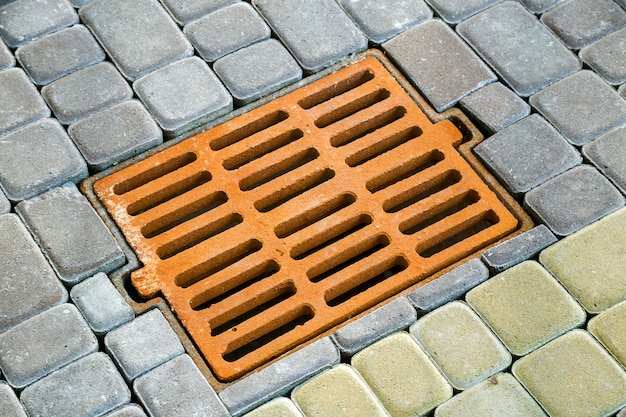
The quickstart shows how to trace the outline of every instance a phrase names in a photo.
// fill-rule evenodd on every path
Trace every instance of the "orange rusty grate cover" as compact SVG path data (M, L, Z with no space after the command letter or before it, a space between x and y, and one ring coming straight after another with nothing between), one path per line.
M144 298L163 294L220 380L230 381L514 231L518 222L456 150L463 136L449 120L432 123L377 59L369 57L95 182L94 189L145 266L131 274L133 285Z

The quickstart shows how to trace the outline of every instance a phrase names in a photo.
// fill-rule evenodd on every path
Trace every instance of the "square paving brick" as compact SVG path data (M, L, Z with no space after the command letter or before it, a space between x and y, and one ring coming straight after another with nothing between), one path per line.
M47 85L42 88L41 93L59 121L67 126L90 114L122 101L132 98L133 92L128 83L121 75L113 65L107 62L103 62L77 71Z
M210 63L230 53L259 41L267 39L271 36L271 30L264 20L252 6L244 2L238 2L217 10L185 26L184 32L196 49L202 58Z
M50 417L57 416L88 417L101 415L130 401L130 392L123 379L108 356L99 352L90 355L68 365L56 371L28 387L22 391L20 398L30 416Z
M509 366L511 362L511 355L481 319L464 302L454 301L439 308L423 317L410 328L410 332L425 349L445 375L454 388L461 390L467 389L496 373L501 371Z
M163 135L161 130L150 114L140 102L135 100L129 100L99 111L71 125L68 130L69 134L79 149L91 169L99 171L109 167L143 152L163 142Z
M270 39L239 50L220 59L215 62L213 68L234 97L235 102L239 105L247 104L259 98L297 81L302 78L302 71L298 64L280 42L274 39Z
M450 385L429 357L409 334L404 331L390 336L368 347L353 357L351 364L363 378L389 413L395 417L409 417L423 415L450 398L453 393Z
M2 410L3 416L10 417L28 417L26 414L24 409L15 393L7 383L0 381L0 410Z
M608 35L594 43L585 47L580 50L579 55L581 59L608 82L613 85L619 85L626 82L626 67L623 62L626 62L626 28Z
M162 128L174 137L178 132L192 128L223 115L232 109L232 98L226 89L206 63L196 56L175 62L157 70L135 81L133 87L138 96L143 102Z
M591 319L588 324L588 330L626 367L626 302L622 302Z
M214 391L188 355L184 354L171 360L136 379L133 385L135 393L148 412L151 417L231 417L228 413Z
M106 415L106 417L147 417L147 416L141 407L135 404L128 404Z
M516 379L510 373L500 373L467 390L457 395L438 408L435 413L435 417L473 416L490 417L547 417L545 413Z
M365 50L368 44L366 37L334 0L286 0L282 1L268 0L253 0L252 3L267 20L274 31L306 71L315 72L352 54Z
M507 1L482 12L457 26L457 30L461 35L519 96L529 96L550 84L580 69L581 65L577 57L562 44L558 38L521 5L515 2Z
M124 264L125 257L116 240L97 213L82 194L78 190L74 184L67 184L62 187L53 189L39 196L20 202L16 207L16 211L23 220L62 281L67 284L73 285L98 272L110 272Z
M567 46L573 49L579 49L621 28L626 26L626 11L611 0L571 0L542 15L541 21L560 37Z
M0 215L3 214L10 212L11 208L11 204L10 202L4 194L1 188L0 189Z
M456 24L485 9L503 1L504 0L426 0L441 17L447 22L451 24Z
M531 105L544 115L572 144L580 146L600 135L626 122L626 101L596 74L588 70L584 70L570 76L544 89L530 98Z
M372 42L379 44L386 41L400 33L433 16L433 12L426 4L423 0L339 0L338 2Z
M527 193L524 200L525 207L544 223L558 236L566 236L618 209L624 205L624 198L612 184L593 167L586 165L580 165L548 181Z
M586 320L585 312L572 296L536 261L526 261L499 274L468 292L466 300L470 305L492 329L513 355L522 356L551 340L570 330L583 324Z
M548 413L551 417L594 417L607 416L619 410L626 402L626 372L602 347L590 334L582 330L574 330L513 363L513 373Z
M241 0L161 0L161 2L178 24L185 25L209 13L238 2Z
M78 22L78 16L69 1L65 0L17 0L0 8L0 34L9 46L15 48L27 43L34 39L53 32Z
M292 392L291 397L306 417L325 417L329 416L340 417L350 417L354 416L365 417L384 417L388 416L382 405L359 375L349 366L342 364L325 372L311 379L298 387Z
M491 71L457 35L444 22L437 20L429 20L410 29L383 44L383 48L411 81L428 99L437 111L442 111L454 105L460 98L497 79Z
M157 0L135 0L131 2L124 0L97 0L80 9L80 15L84 23L89 27L100 42L120 71L126 78L132 81L160 67L193 54L193 48L178 27Z
M0 135L4 135L10 131L46 117L50 115L50 111L37 90L22 69L16 68L12 68L7 70L0 72Z
M98 351L98 341L86 322L74 305L70 304L62 304L31 318L0 335L0 366L7 381L14 387L20 389L75 360L94 352Z
M184 349L178 337L161 312L156 308L136 318L131 322L120 327L110 332L105 336L104 343L106 350L119 366L126 379L130 381L177 356L184 353Z
M67 292L42 254L23 224L15 214L0 215L0 246L0 332L3 332L26 319L67 300Z
M529 115L530 111L530 106L513 92L505 86L498 82L487 85L461 99L459 103L466 112L473 117L490 132L496 132Z
M571 145L564 138L554 127L538 114L534 114L511 125L485 140L475 147L474 151L514 195L521 195L559 174L581 163L582 158L578 151Z
M540 255L540 261L579 301L587 311L594 314L599 313L626 299L626 270L624 266L624 254L626 250L626 209L622 209L617 212L566 238L546 249Z
M102 335L134 318L134 314L133 310L113 285L104 273L99 273L94 276L83 281L73 287L70 293L71 298L85 318L93 331L98 335Z
M588 159L626 195L626 164L623 163L626 161L626 127L621 127L606 134L584 145L582 150L584 155Z
M270 401L267 403L244 415L244 417L304 417L292 401L284 397L280 397Z
M536 13L543 13L552 8L562 3L567 0L520 0L520 2L528 8L531 12Z
M46 119L18 130L0 138L0 183L7 197L14 202L32 197L66 182L77 182L85 178L88 174L87 165L61 125L55 119Z
M0 70L3 70L7 68L15 66L15 59L12 53L2 39L0 37Z
M39 85L45 85L72 72L97 63L105 59L104 52L87 28L81 25L76 25L36 40L17 49L16 56L21 65L35 83Z

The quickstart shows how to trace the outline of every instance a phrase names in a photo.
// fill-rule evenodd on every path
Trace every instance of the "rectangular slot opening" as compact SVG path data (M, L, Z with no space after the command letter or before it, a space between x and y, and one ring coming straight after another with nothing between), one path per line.
M374 78L374 73L370 70L363 70L339 82L335 83L330 86L316 92L298 102L299 106L306 110L310 109L331 99L345 93L366 83Z
M319 157L319 152L313 148L308 148L282 160L274 165L265 168L241 180L239 184L241 191L249 191L259 187L292 171L313 161Z
M268 212L320 185L334 178L335 173L331 168L327 168L301 179L299 179L288 186L254 203L255 208L262 213Z
M227 170L235 170L245 165L266 155L290 144L303 137L303 132L299 129L294 129L278 135L270 139L257 144L252 144L246 151L226 159L223 163L223 167Z
M444 156L442 152L438 150L432 150L432 151L406 162L399 166L395 167L391 170L366 182L366 187L370 192L375 193L421 172L435 165L443 160Z
M360 122L353 127L337 134L329 139L332 146L337 147L344 146L380 129L391 124L396 121L401 119L406 113L406 109L402 107L395 107L388 110L367 120Z
M265 115L260 118L225 135L212 141L209 146L212 150L217 151L232 145L244 139L269 128L289 118L289 114L281 110L279 110Z
M395 213L418 202L423 200L460 182L461 178L461 174L456 170L450 170L428 181L417 185L417 186L389 199L383 203L383 208L386 213Z
M355 167L363 164L389 151L422 135L423 131L417 127L412 127L378 141L373 145L362 149L346 158L346 164L351 167Z
M323 128L355 114L360 111L365 109L385 100L390 96L390 92L385 89L378 89L342 106L338 107L316 119L313 124L319 128Z

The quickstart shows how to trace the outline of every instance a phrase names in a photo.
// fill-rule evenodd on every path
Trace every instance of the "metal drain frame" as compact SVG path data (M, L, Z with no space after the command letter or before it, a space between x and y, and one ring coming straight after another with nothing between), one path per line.
M456 149L484 182L496 193L503 204L518 220L517 230L469 256L460 260L372 307L343 323L333 327L250 372L262 369L303 346L334 332L338 328L405 294L443 274L469 259L480 256L487 248L517 235L531 228L534 224L512 196L508 195L495 179L473 155L471 149L483 140L482 135L459 109L452 109L440 114L435 112L429 105L381 52L374 50L369 50L283 89L267 97L233 112L206 125L202 126L147 152L91 177L82 182L80 187L122 246L128 260L125 266L111 274L112 281L138 314L155 307L162 310L183 342L187 351L215 389L219 391L241 378L227 383L218 380L213 374L186 331L179 322L164 299L159 297L144 301L138 297L130 281L130 273L142 267L134 252L127 244L124 236L93 191L93 183L98 180L179 143L184 140L250 111L303 86L307 85L340 69L371 56L377 59L409 95L431 122L435 123L448 118L463 134L463 143Z

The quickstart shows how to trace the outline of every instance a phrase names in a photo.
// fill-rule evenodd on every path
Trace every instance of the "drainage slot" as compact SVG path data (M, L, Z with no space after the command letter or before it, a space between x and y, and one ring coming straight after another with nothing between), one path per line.
M447 207L433 214L425 219L414 224L415 219L408 220L402 223L399 228L402 233L406 235L412 235L464 209L469 206L478 202L480 198L477 192L473 190L456 196L444 204L447 206Z
M357 73L348 78L336 83L313 94L299 101L298 100L298 105L304 109L309 109L325 102L333 98L345 93L362 85L374 78L374 73L368 69Z
M209 223L179 238L160 247L156 252L160 259L164 260L172 257L205 241L230 229L243 222L242 216L238 213L234 213Z
M352 115L362 110L372 106L386 99L390 96L390 92L385 89L378 89L348 103L340 107L334 109L328 113L324 114L314 121L315 126L319 128L323 128L328 126Z
M391 170L366 182L366 187L370 192L375 193L392 185L419 173L435 165L444 159L443 153L438 150L432 150L432 151L413 159L399 166L395 167Z
M210 144L210 148L215 151L228 147L246 138L269 128L287 119L290 115L284 111L280 110L265 115L258 119L217 139L213 140Z
M395 213L437 193L461 181L461 175L457 170L452 170L446 172L396 196L388 200L383 203L383 209L389 213Z
M234 170L281 148L303 137L303 132L299 129L294 129L274 137L258 144L253 145L245 151L239 154L226 159L223 163L223 167L227 170Z
M351 167L355 167L365 163L389 151L422 135L423 131L417 127L411 127L393 135L378 141L373 145L360 150L356 153L346 158L345 163Z
M499 219L495 213L491 209L489 211L474 219L471 222L467 227L449 238L429 248L427 248L418 252L421 257L428 258L484 230L498 223Z
M396 121L401 119L406 113L406 109L402 107L395 107L371 118L365 121L359 123L355 126L332 137L330 140L332 146L337 147L344 146L357 140L375 131L391 124Z
M197 160L197 155L192 152L188 152L181 155L174 157L151 168L133 177L127 179L117 184L113 188L113 192L117 195L122 195L150 182L177 170L192 163Z
M319 152L313 148L308 148L277 163L253 174L241 180L239 184L242 191L250 191L304 165L314 160L319 156Z
M210 181L212 177L210 173L205 171L202 171L168 186L141 199L129 205L127 209L128 214L132 216L138 215L190 191Z
M261 250L262 244L259 240L251 239L218 255L213 258L177 275L174 280L175 284L180 287L186 288L242 260L252 254Z
M298 215L285 222L282 223L275 227L275 233L277 237L284 238L293 234L349 206L357 200L354 195L348 193L344 193L329 200L316 207Z

